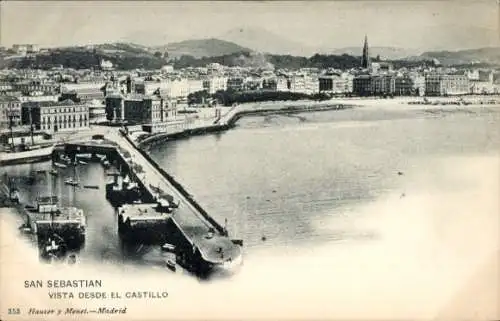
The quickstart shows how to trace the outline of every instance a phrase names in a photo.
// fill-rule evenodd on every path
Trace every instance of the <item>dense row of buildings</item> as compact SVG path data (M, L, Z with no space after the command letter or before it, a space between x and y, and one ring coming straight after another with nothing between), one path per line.
M134 70L124 71L112 70L112 63L104 61L99 69L83 70L56 68L49 70L29 69L0 71L0 132L13 128L33 127L38 130L50 133L88 128L89 124L103 121L122 122L160 127L167 121L177 119L177 107L186 103L189 95L203 90L212 95L218 91L245 91L260 90L290 92L310 94L323 93L336 96L438 96L476 94L491 94L500 92L500 74L499 70L473 69L458 70L453 68L433 67L403 68L396 70L388 62L374 62L370 60L368 44L366 39L359 68L348 70L306 68L298 70L274 70L270 64L260 67L229 67L214 63L202 68L187 68L177 71L170 65L157 70ZM13 48L17 53L39 51L37 46L19 45Z

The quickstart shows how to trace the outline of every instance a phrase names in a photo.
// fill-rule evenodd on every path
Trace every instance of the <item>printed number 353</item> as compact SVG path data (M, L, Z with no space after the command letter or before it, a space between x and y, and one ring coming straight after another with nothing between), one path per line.
M18 308L9 308L8 310L8 314L11 315L16 315L20 314L20 309Z

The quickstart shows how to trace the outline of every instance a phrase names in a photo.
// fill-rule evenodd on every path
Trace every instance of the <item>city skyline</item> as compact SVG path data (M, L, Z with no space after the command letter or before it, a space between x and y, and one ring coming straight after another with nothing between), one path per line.
M301 2L144 2L49 2L30 3L19 1L1 3L1 15L0 42L3 47L18 43L34 43L46 47L78 45L125 41L151 46L192 39L223 38L232 30L257 30L259 35L283 39L283 43L294 44L304 50L317 51L356 46L361 48L364 35L368 34L371 47L384 46L412 49L431 50L454 50L500 46L498 5L496 1L484 0L479 2L449 1L350 1L305 3ZM34 25L32 32L21 32L25 27Z

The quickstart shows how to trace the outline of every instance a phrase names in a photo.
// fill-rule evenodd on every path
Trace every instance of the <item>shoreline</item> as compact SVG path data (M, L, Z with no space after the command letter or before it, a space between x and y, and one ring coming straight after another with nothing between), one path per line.
M148 147L168 141L181 139L213 133L223 132L235 127L238 120L246 116L265 115L293 114L351 109L356 108L368 108L378 110L414 110L442 112L459 110L500 108L500 95L483 96L479 95L444 97L405 97L383 98L363 97L341 98L333 98L329 100L317 101L308 100L256 102L239 104L232 107L223 107L223 111L228 108L219 119L203 119L197 124L183 128L182 124L172 124L173 129L164 133L148 134L146 138L139 140L133 135L141 132L132 132L126 135L141 148ZM5 166L41 162L50 159L53 146L35 150L15 153L0 153L0 165Z
M328 100L320 101L301 100L295 101L274 101L266 102L246 103L230 107L230 110L223 114L220 120L210 124L205 124L194 128L190 128L171 133L165 133L151 134L144 139L137 141L135 137L128 135L140 148L149 147L163 143L167 141L175 140L208 134L216 132L223 132L235 127L238 120L246 116L265 115L294 114L314 112L342 110L357 108L363 108L379 110L397 110L406 111L411 110L416 111L420 110L429 112L454 111L459 110L500 108L500 95L493 96L471 96L463 99L467 104L457 104L462 97L399 97L383 99L381 98L362 98L358 97L343 99L336 98ZM427 99L428 103L424 104L424 99ZM490 101L495 101L495 103L487 103Z

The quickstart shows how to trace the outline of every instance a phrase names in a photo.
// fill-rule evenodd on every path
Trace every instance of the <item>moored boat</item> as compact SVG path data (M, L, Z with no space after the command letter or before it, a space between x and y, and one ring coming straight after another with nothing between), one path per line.
M171 253L175 252L175 246L171 244L167 243L166 242L163 246L162 244L161 250L167 252L173 252Z
M79 183L76 179L72 178L69 178L64 181L64 182L66 185L77 186L79 185Z
M75 158L87 160L91 159L92 155L93 154L87 153L81 153L74 155L77 157Z
M60 168L67 168L67 165L62 163L56 162L54 162L53 165Z

